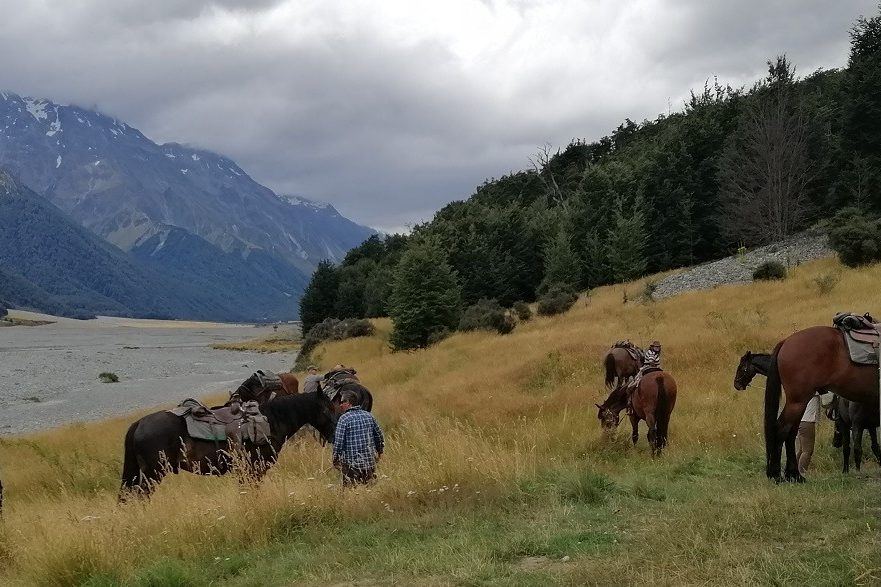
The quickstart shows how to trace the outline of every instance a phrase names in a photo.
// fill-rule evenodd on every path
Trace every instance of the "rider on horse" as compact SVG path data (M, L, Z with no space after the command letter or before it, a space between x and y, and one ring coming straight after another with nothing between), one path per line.
M626 388L627 394L627 409L628 413L632 413L632 396L634 392L638 388L642 378L645 373L652 370L659 370L661 367L661 345L659 341L655 340L650 345L648 349L644 352L643 363L638 372Z

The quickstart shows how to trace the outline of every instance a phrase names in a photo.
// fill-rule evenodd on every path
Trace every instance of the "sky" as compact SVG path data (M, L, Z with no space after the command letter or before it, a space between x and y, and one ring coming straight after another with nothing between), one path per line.
M29 0L0 0L0 89L96 109L126 121L157 142L174 141L216 151L235 159L253 178L279 192L332 202L346 217L386 231L396 231L428 219L446 203L467 198L483 180L530 167L529 158L544 144L563 148L572 138L596 139L611 132L626 116L637 122L680 109L689 92L715 76L724 84L747 85L763 76L767 60L785 52L802 75L846 64L850 28L857 16L877 13L876 0L742 0L737 2L708 0L351 0Z

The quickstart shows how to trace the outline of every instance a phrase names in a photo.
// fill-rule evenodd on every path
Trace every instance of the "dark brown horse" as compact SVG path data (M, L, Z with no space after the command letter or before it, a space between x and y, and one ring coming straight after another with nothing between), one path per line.
M120 500L124 499L133 492L148 496L166 474L182 470L204 475L221 475L230 472L234 463L233 454L241 456L246 469L242 472L258 480L275 461L286 440L306 424L312 425L326 442L333 442L336 420L331 402L320 392L311 393L277 397L262 404L260 410L267 418L270 429L269 443L263 444L243 442L241 446L233 446L229 441L219 442L196 439L189 436L185 419L165 410L150 414L133 423L126 433L124 445L124 459Z
M607 388L611 390L619 387L626 381L637 374L642 364L642 362L634 358L626 348L615 346L608 351L604 358L605 376L605 384Z
M795 440L800 420L810 399L817 392L830 391L852 401L868 403L877 407L879 402L878 366L856 364L851 361L841 332L833 327L817 326L796 332L776 345L772 355L765 392L764 423L766 450L766 474L770 479L804 482L804 477L799 473L795 450ZM786 448L786 465L783 479L781 477L781 451L784 444ZM781 387L785 394L785 404L778 417Z
M629 415L632 428L631 441L636 444L638 437L638 425L640 420L645 420L648 427L647 439L651 447L653 456L659 455L667 440L670 417L676 402L677 388L675 380L667 372L659 371L650 371L643 375L638 386L634 391L631 399L632 411ZM625 387L619 386L613 390L603 405L596 404L599 410L598 417L603 428L608 431L614 430L620 424L620 412L627 408L627 392Z
M273 391L268 390L264 387L259 373L254 373L239 386L235 391L230 394L233 397L238 396L243 401L256 401L261 404L278 396L295 395L299 393L299 382L297 377L291 373L281 373L277 374L281 382L282 389Z
M843 472L848 474L852 443L855 469L860 471L862 460L862 438L864 430L869 432L871 450L881 465L881 447L878 442L877 431L879 424L879 411L877 405L854 402L835 395L832 404L827 412L827 416L834 421L836 433L833 442L833 446L842 448L843 458Z

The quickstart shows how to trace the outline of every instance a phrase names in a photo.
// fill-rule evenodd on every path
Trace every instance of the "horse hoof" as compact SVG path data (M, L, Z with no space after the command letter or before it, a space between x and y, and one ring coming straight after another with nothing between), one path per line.
M806 482L806 478L798 473L793 474L787 474L785 480L787 482L802 483Z

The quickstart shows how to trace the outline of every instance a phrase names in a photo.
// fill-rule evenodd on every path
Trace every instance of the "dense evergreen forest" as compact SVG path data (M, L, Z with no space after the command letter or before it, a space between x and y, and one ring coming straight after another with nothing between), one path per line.
M508 308L517 301L532 301L553 287L580 290L725 256L742 246L753 247L784 238L847 206L881 213L881 16L858 19L851 32L851 49L847 68L799 75L784 55L768 62L768 76L747 88L732 88L711 80L692 94L682 110L638 123L626 119L609 135L592 142L578 138L562 149L541 148L531 158L531 168L482 183L468 200L447 204L431 221L416 227L410 236L373 237L350 252L338 267L324 262L315 273L300 305L305 330L325 318L373 317L401 313L436 283L447 283L453 274L457 298L463 307L490 298ZM431 268L407 267L409 258L440 258ZM424 272L425 289L405 278L416 268Z

